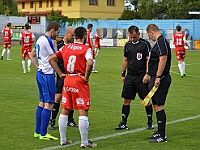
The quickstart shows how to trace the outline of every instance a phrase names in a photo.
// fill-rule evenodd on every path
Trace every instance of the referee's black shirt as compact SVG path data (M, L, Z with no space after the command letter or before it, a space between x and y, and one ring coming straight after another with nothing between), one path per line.
M64 63L62 58L63 57L59 58L57 62L58 66L63 73L65 73L64 67ZM64 42L65 41L61 40L57 42L57 48L58 50L64 46Z
M167 61L162 75L165 75L169 74L171 63L171 51L170 46L167 40L161 35L157 40L155 44L151 50L150 53L150 57L148 67L148 72L150 76L156 76L156 75L158 68L159 58L160 56L167 55Z
M128 61L128 69L127 67L128 73L126 74L131 75L137 75L143 73L145 74L146 70L146 57L149 56L149 51L147 43L141 40L138 41L134 43L131 41L129 41L125 44L124 49L124 57L127 57Z

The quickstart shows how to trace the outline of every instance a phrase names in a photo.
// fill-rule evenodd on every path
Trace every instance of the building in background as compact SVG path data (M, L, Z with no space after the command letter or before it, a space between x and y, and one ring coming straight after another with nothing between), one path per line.
M121 18L120 17L124 9L124 1L122 0L16 0L18 4L18 11L28 16L31 15L49 15L53 9L63 16L67 16L70 18L79 18L84 17L82 18L100 19L104 19L109 20Z

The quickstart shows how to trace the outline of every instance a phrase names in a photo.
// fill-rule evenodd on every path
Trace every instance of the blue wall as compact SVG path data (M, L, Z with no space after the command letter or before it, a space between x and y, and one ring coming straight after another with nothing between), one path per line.
M85 22L83 25L79 24L74 27L81 26L87 27L88 22L89 23L91 23L94 25L93 28L93 35L95 32L97 27L98 28L122 28L126 29L131 25L135 25L139 27L141 29L146 29L147 25L152 23L156 24L159 28L163 30L163 34L167 39L168 29L175 29L175 28L177 24L181 25L183 29L188 29L188 36L192 36L192 40L200 40L200 20L195 19L191 20L100 20L99 18L98 22L94 21ZM64 35L65 31L65 29L62 29L61 31L61 35Z

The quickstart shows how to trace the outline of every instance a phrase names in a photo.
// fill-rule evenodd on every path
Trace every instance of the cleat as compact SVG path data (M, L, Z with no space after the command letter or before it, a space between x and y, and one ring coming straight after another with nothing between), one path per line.
M186 75L184 72L183 76L185 77Z
M22 72L25 74L26 72L27 71Z
M31 70L30 66L27 66L27 69L30 74Z
M56 129L55 126L55 121L56 120L52 119L50 121L49 129L51 130L55 130Z
M39 138L40 136L40 134L37 134L35 131L34 136L34 138Z
M13 59L7 58L7 60L11 60Z
M154 128L154 126L152 124L148 124L146 129L149 130L155 129Z
M115 130L121 130L128 129L128 127L123 121L119 123L118 127L115 128Z
M50 134L47 133L45 136L41 136L41 134L39 138L41 140L57 140L59 139L55 137L50 135Z
M3 60L3 56L1 56L1 60Z
M73 119L72 121L67 123L67 124L69 127L73 127L78 128L78 127L74 121Z
M157 139L155 138L160 137L160 133L159 135L158 131L154 131L156 132L151 136L146 138L149 139Z
M93 148L97 146L97 144L93 143L89 140L88 139L88 144L81 144L80 147L83 148Z
M154 143L167 142L167 137L162 137L160 136L156 138L149 141L150 143Z
M92 69L92 73L97 73L99 71L93 70Z
M68 140L64 142L61 141L60 144L62 146L68 145L73 143L72 142L71 140Z

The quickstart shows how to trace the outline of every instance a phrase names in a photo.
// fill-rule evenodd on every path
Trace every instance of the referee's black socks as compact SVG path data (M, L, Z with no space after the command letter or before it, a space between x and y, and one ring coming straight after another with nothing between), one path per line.
M156 112L157 121L158 125L158 133L163 137L165 137L165 133L166 121L166 115L164 109L163 110Z

